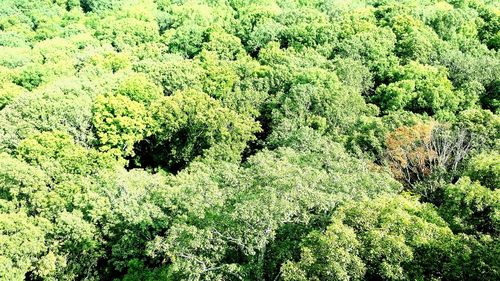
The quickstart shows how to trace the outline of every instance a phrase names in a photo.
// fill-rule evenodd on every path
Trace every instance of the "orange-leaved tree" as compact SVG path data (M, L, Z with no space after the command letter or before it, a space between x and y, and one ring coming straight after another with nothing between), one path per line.
M415 183L423 181L436 172L441 172L453 178L457 173L460 168L461 161L471 152L474 135L465 129L450 129L448 126L434 122L428 122L424 123L419 123L413 126L405 126L398 128L387 135L385 143L386 145L386 160L389 166L396 178L404 182L407 186L412 187Z

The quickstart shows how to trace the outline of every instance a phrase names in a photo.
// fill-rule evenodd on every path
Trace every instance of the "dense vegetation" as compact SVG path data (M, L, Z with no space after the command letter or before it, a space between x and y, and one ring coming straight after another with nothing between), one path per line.
M500 2L491 0L144 0L0 0L0 280L289 280L500 280Z

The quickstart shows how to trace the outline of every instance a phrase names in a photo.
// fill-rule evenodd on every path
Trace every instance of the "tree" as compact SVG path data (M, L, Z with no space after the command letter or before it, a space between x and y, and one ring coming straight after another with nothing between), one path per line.
M216 53L203 50L197 58L204 71L204 77L201 79L203 91L219 101L226 107L239 113L251 115L253 117L259 117L261 109L268 95L268 88L267 69L248 57L241 56L238 60L234 61L222 60L218 59Z
M37 63L41 61L41 57L36 53L31 52L28 47L15 47L1 46L2 54L0 54L0 65L12 69L25 66L31 63Z
M498 147L497 141L500 135L500 117L488 110L475 109L471 109L460 112L457 116L457 120L452 124L456 128L462 128L477 136L473 147L479 150L485 148L494 148Z
M498 50L500 46L500 40L498 24L500 18L493 7L479 3L478 2L476 10L478 11L479 15L483 21L481 23L481 27L478 31L479 38L489 46L490 48Z
M52 132L45 132L33 135L23 140L19 145L15 153L30 164L41 168L50 175L53 180L57 180L59 176L67 174L90 175L97 174L99 170L113 167L115 163L112 160L111 155L106 153L100 153L93 149L86 148L76 144L72 136L64 132L56 131Z
M346 147L351 151L357 155L365 155L374 160L382 160L385 149L385 139L389 131L381 118L373 117L366 117L362 116L358 121L354 127L353 131L349 133Z
M374 109L366 105L362 97L359 93L355 93L348 88L344 88L335 75L322 69L316 68L310 68L302 72L299 72L292 80L287 91L278 93L274 102L274 109L272 112L272 119L273 134L281 133L281 126L286 126L290 123L294 127L308 126L326 134L333 136L339 141L343 141L348 131L353 129L354 125L359 117L365 115L371 115ZM286 132L287 128L282 129Z
M31 186L29 191L23 187L25 179L21 175L11 168L6 170L9 181L22 183L16 201L22 203L21 209L25 209L37 219L44 219L51 223L45 234L47 252L50 254L44 264L53 268L53 278L58 279L63 278L74 280L85 276L96 279L99 274L97 268L99 260L103 255L105 250L103 245L102 234L106 229L98 229L97 226L104 227L105 218L110 217L111 203L107 192L112 192L110 181L114 180L112 170L118 166L113 156L101 153L96 150L84 148L75 143L71 136L62 132L44 132L23 140L16 151L17 156L24 161L17 164L18 170L24 166L29 167L33 172L44 171L32 174L37 176L37 184ZM11 193L16 190L11 188Z
M210 29L220 26L224 26L228 11L222 7L218 9L214 9L202 1L198 2L193 1L176 5L169 4L162 7L164 11L161 15L160 22L160 30L162 33L162 40L167 46L170 52L178 54L186 58L192 58L200 52L210 33Z
M205 73L203 69L197 61L185 59L178 55L169 54L163 57L160 61L152 60L148 60L136 64L135 69L139 72L144 72L153 81L158 81L162 87L165 95L171 95L178 91L188 90L186 89L195 90L202 90L202 83Z
M459 105L463 97L459 96L453 91L453 87L451 83L447 78L447 73L445 69L424 65L414 62L410 62L409 64L395 69L391 83L383 85L377 88L376 93L371 99L381 107L382 111L386 113L392 111L403 109L417 113L426 113L430 115L436 115L436 117L445 119L449 118L459 109Z
M278 37L280 32L284 27L273 18L281 14L281 8L273 1L263 1L263 3L248 3L239 7L238 8L239 22L238 20L237 36L240 38L246 49L250 54L255 54L262 48L266 46L269 42L278 41Z
M0 241L0 278L7 280L25 280L26 275L43 278L46 277L51 277L51 271L54 270L52 263L57 262L51 258L50 253L43 257L47 249L45 238L45 233L50 226L49 222L40 218L32 218L21 212L6 213L0 212L0 234L2 238Z
M283 27L279 35L282 46L293 47L299 49L303 47L310 47L318 49L318 51L323 52L327 55L329 55L332 49L327 47L335 35L326 15L323 13L315 9L306 7L296 7L293 9L286 10L276 19Z
M255 138L254 133L259 132L259 125L249 117L242 115L222 106L219 102L202 92L192 90L177 93L171 96L161 98L151 106L153 123L152 128L152 151L153 163L164 165L174 170L183 167L196 157L202 155L231 160L239 159L241 153L246 146L247 142Z
M367 95L374 85L373 84L373 75L370 71L361 61L353 59L348 57L349 58L339 58L335 60L334 65L336 73L339 78L345 85L349 87L353 87L356 91L362 93L363 95Z
M209 33L209 37L208 42L203 43L203 49L211 52L215 52L220 60L238 60L241 56L245 56L246 53L241 42L240 38L226 32L222 30L216 30Z
M83 0L79 2L84 12L94 12L99 13L117 9L119 9L121 5L120 1L112 0Z
M24 89L12 83L3 83L0 87L0 110L2 109L18 96L24 93Z
M140 73L128 77L121 82L116 90L116 94L128 97L133 101L145 104L149 104L155 100L163 96L163 92L161 88L152 82L147 78L145 74Z
M47 88L40 92L28 93L21 96L16 99L0 112L0 148L10 150L15 149L21 140L35 133L57 130L68 132L81 144L88 145L93 138L91 130L91 112L92 102L91 98L82 92L81 85L71 83Z
M121 51L129 48L150 42L158 41L159 35L158 25L154 22L130 17L123 17L109 16L100 21L99 22L99 26L96 27L96 37L101 40L109 41L116 50Z
M127 97L122 95L114 96L98 96L93 108L93 124L95 128L101 151L111 151L117 155L130 156L134 156L134 144L142 140L147 134L147 128L150 123L144 105L135 101L131 100Z
M434 207L429 204L423 204L411 197L399 195L387 195L371 200L365 200L361 202L349 202L334 213L333 217L339 219L346 225L353 229L356 236L361 244L360 257L366 266L366 278L383 278L396 280L410 278L423 279L448 275L447 264L450 260L450 256L454 255L453 248L453 234L445 222L438 214Z
M359 256L360 243L356 238L354 230L344 225L340 222L333 222L327 229L324 234L316 231L309 234L304 240L301 250L301 259L298 263L290 262L285 263L282 268L282 276L283 280L361 280L365 273L366 269L363 262Z
M390 29L385 27L373 27L366 30L362 29L357 33L350 36L338 43L334 50L334 54L344 57L363 61L373 74L374 79L377 84L387 79L390 69L398 65L398 58L393 54L396 42L396 37Z
M0 199L12 206L19 209L23 208L27 209L29 213L35 213L38 203L35 194L40 193L45 194L49 187L49 177L41 170L28 164L5 153L3 153L0 161L1 165L0 172L1 177L0 184L1 188L0 195Z
M456 184L447 186L444 192L445 196L444 203L440 206L440 210L446 220L450 223L450 227L455 231L470 234L482 233L497 236L500 230L500 214L497 212L500 207L500 192L498 190L491 190L482 186L476 182L472 182L469 178L465 177L460 179Z
M453 279L464 274L480 274L478 270L462 270L460 263L482 250L476 244L475 238L464 236L455 236L433 206L429 204L423 204L414 198L404 195L385 195L372 199L366 199L359 201L347 201L334 212L331 223L324 232L312 231L303 239L300 258L296 261L289 261L282 266L281 271L282 277L286 280L341 280L376 278L384 278L394 280L410 278L430 278L439 276ZM490 266L493 259L489 257L480 259ZM468 253L455 251L464 246ZM488 237L484 237L483 241L489 244L485 248L492 246L488 241Z
M430 63L436 55L437 52L436 47L440 44L438 36L429 26L427 26L421 21L409 15L402 14L400 15L395 15L389 20L391 21L390 25L397 39L397 42L395 48L396 53L404 62L415 61L425 64Z
M427 24L433 28L435 32L439 35L441 39L448 41L459 41L468 38L477 38L477 32L478 28L475 22L478 22L478 18L477 14L471 10L454 8L451 4L445 3L437 3L429 8L433 10L428 17Z
M415 183L423 181L433 176L438 175L445 178L451 179L460 172L462 160L467 157L471 149L473 136L468 132L464 130L450 130L445 127L430 123L422 123L409 127L401 127L386 136L386 155L388 163L396 178L402 180L410 188L414 187ZM420 190L425 197L432 196L433 190Z
M482 186L489 188L492 190L498 189L500 186L500 162L499 153L495 151L490 152L485 152L475 156L472 158L466 168L465 175L469 177L474 181L479 181Z

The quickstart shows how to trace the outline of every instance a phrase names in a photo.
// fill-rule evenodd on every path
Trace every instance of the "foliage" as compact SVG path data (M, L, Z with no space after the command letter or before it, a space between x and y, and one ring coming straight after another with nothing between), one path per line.
M416 199L407 196L392 195L379 197L373 200L366 200L359 202L349 202L334 213L332 221L324 233L313 231L302 241L301 256L299 262L286 262L281 269L285 280L344 280L368 278L378 278L396 280L410 278L423 279L441 276L447 277L455 273L442 270L447 268L446 264L451 262L450 258L453 254L455 237L444 221L431 205L419 203Z
M500 215L498 211L500 200L500 193L496 190L490 190L476 183L466 177L459 180L456 184L448 186L445 190L445 202L441 207L443 215L450 223L450 226L456 231L474 234L475 231L486 234L498 235L500 226Z
M500 280L499 200L498 196L499 162L500 17L497 2L489 0L418 1L414 0L119 0L0 0L0 280L484 280Z
M386 140L387 154L387 159L390 167L396 178L403 179L410 187L413 183L421 181L429 177L434 173L444 172L452 177L460 171L462 160L467 157L471 149L472 143L472 137L467 131L459 130L451 130L444 127L439 127L432 123L420 123L410 127L400 127L388 135Z
M498 152L494 151L489 153L485 152L481 154L477 155L471 159L466 170L465 175L469 176L472 180L480 182L480 184L493 190L500 188L500 156Z
M448 80L445 70L429 66L422 65L412 61L408 65L401 67L391 74L391 84L382 85L377 89L373 101L380 105L382 110L388 112L402 109L418 113L426 113L430 115L436 114L441 118L440 114L455 113L458 109L461 100L460 96L453 92L453 88L452 83Z
M149 104L153 101L159 98L163 95L161 88L156 85L152 82L143 74L137 74L126 78L118 87L116 94L128 97L133 101L142 103Z
M301 250L301 258L298 264L289 262L284 264L282 270L283 280L359 280L364 276L366 269L363 262L359 256L358 252L361 246L353 230L339 222L333 222L327 229L324 234L317 232L310 233L304 240Z
M51 265L50 266L51 258L49 255L43 256L46 249L44 235L47 224L44 220L32 218L21 212L17 213L0 213L0 246L0 278L7 280L24 280L26 274L32 271L37 272L39 277L50 277Z
M91 133L91 99L80 91L77 86L62 85L64 86L47 88L41 92L31 93L20 96L12 102L0 112L0 147L8 149L12 149L16 147L21 140L35 133L42 132L59 130L68 132L82 144L90 142L93 137Z
M444 221L438 214L432 205L420 203L412 197L398 195L381 197L371 201L353 202L341 208L333 217L339 217L347 225L353 229L361 243L360 255L367 268L366 277L393 279L425 279L441 275L447 276L447 272L442 270L452 250L453 244L453 234Z
M130 99L126 96L120 95L115 96L97 96L93 111L93 122L99 142L103 151L114 151L119 155L123 154L124 156L133 155L133 145L143 139L148 123L146 119L146 110L143 104L137 102Z
M458 114L457 119L454 125L456 127L462 128L467 130L476 136L476 142L474 146L479 149L485 148L498 148L498 143L497 141L500 135L500 120L499 116L495 114L488 110L471 109L463 111Z
M197 156L205 153L218 158L229 160L238 159L247 142L254 139L254 133L259 130L258 125L248 117L239 114L221 105L219 101L215 100L204 93L196 91L183 91L161 99L151 106L153 123L152 135L154 142L153 153L154 161L174 168L179 165L184 166Z

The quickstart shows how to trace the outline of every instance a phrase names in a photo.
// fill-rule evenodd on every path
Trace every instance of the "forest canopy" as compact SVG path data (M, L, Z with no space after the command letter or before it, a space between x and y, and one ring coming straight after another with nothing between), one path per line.
M500 280L500 2L491 0L26 0L0 0L0 280L97 280L130 281L177 280Z

